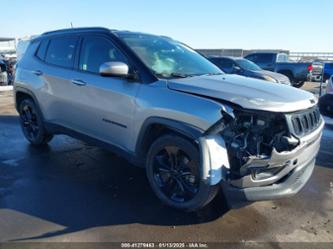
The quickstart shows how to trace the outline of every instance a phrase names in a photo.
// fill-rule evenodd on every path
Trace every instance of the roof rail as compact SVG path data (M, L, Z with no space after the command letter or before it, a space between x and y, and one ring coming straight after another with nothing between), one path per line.
M69 33L83 31L105 31L109 32L111 30L103 27L83 27L81 28L74 28L62 29L51 31L45 32L41 35L57 34L58 33Z

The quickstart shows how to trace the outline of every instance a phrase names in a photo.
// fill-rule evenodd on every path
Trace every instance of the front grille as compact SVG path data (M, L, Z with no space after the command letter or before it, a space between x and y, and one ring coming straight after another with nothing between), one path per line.
M319 110L317 106L313 108L309 109L299 112L291 114L290 115L290 120L291 124L292 132L293 133L298 136L303 136L310 133L314 130L320 125L321 119Z

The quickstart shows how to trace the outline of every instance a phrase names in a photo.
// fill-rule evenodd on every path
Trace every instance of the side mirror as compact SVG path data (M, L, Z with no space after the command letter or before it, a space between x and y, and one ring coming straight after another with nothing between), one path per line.
M233 68L233 72L236 72L237 73L241 71L241 68L238 66L234 66Z
M99 71L100 75L104 76L115 77L127 77L129 73L129 68L127 64L122 62L108 62L104 63L100 66Z

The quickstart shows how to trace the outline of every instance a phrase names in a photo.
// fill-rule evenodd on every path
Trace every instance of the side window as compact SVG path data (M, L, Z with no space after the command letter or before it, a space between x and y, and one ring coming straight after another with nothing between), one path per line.
M78 39L79 38L73 37L62 37L64 38L59 38L51 39L47 50L47 53L45 61L51 64L68 68L72 68L74 64L74 58L75 50Z
M44 60L45 58L47 48L48 44L48 40L42 40L40 43L38 50L36 54L36 55L39 59Z
M229 59L221 59L219 64L220 68L227 73L231 73L233 69L233 65L234 65L233 61Z
M88 37L84 38L82 47L80 55L79 66L79 70L95 73L99 73L99 69L102 64L106 62L119 61L127 63L127 59L108 39L101 37L95 36L97 37Z
M256 62L256 55L248 55L250 56L246 56L245 58L253 62Z
M287 62L288 60L288 56L285 54L278 54L277 58L277 62Z
M213 63L218 66L219 64L219 59L217 58L209 58L209 60Z
M269 54L260 54L259 56L258 54L255 62L260 63L266 64L268 63L272 63L273 61L273 55Z

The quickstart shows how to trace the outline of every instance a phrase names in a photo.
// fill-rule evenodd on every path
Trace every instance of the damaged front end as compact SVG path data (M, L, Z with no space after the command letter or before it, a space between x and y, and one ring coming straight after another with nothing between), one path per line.
M202 150L203 166L203 177L211 184L215 184L222 180L235 188L243 189L247 189L282 183L295 169L304 167L313 161L319 149L321 133L323 126L323 122L316 106L300 112L290 113L286 114L248 110L237 108L230 112L223 111L223 118L209 129L206 133L200 140ZM272 199L266 195L266 198L257 197L251 199Z

